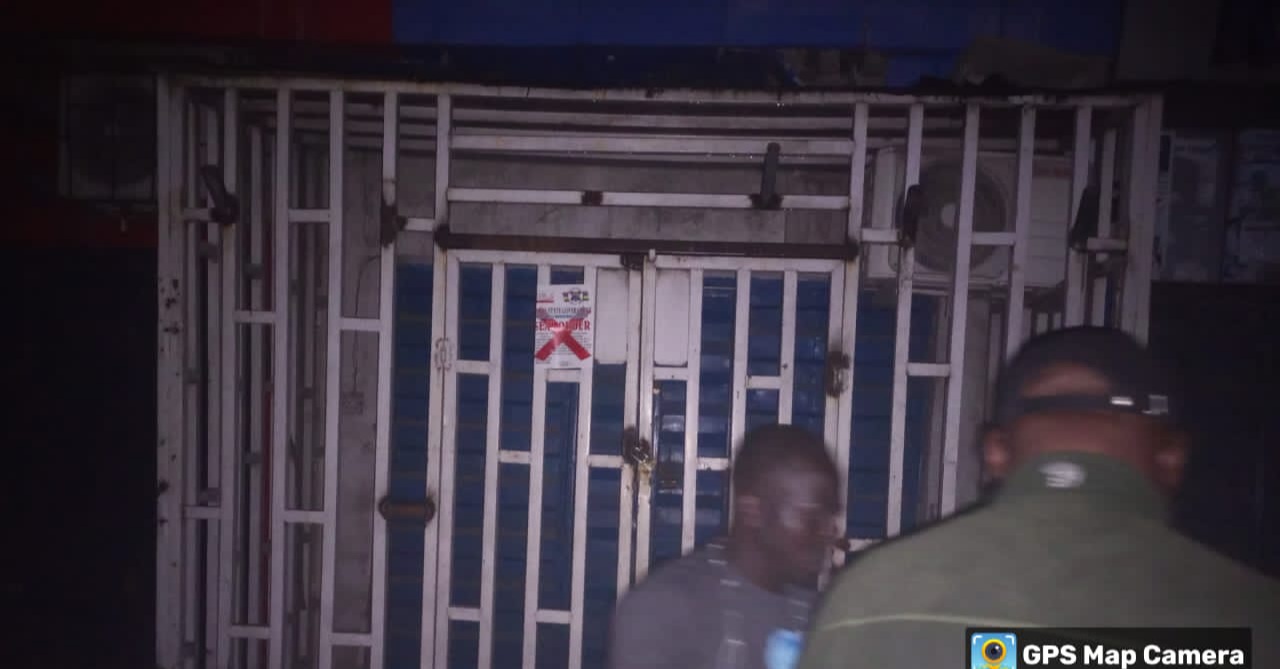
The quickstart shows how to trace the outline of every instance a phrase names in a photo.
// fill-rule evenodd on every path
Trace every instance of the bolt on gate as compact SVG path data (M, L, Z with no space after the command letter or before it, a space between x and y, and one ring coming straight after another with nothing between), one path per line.
M1161 101L1148 95L964 98L852 93L578 91L341 80L162 76L158 99L160 175L158 657L163 668L601 667L611 606L654 567L702 544L729 524L729 467L744 431L768 421L800 424L824 435L846 480L845 539L830 561L970 502L977 493L975 439L996 367L1031 333L1082 322L1113 324L1146 337ZM560 321L548 306L559 293L582 304Z

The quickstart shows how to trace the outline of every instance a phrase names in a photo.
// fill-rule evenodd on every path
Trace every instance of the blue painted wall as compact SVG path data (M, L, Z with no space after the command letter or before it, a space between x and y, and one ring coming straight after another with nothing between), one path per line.
M1057 48L1096 55L1114 54L1119 42L1123 3L1116 0L1080 0L1070 3L1041 0L869 0L641 0L479 0L465 4L448 0L393 0L393 30L396 43L550 47L585 45L677 47L699 46L844 48L868 46L883 50L891 56L890 86L911 84L921 75L947 75L958 53L977 36L1000 36L1037 42Z
M855 357L848 533L877 539L885 534L894 324L893 306L878 306L868 293L860 301ZM426 481L425 451L430 359L431 267L402 263L397 270L396 345L391 486L394 495L420 500ZM573 537L573 482L577 384L552 384L547 389L539 607L569 609ZM458 376L456 491L451 605L479 605L488 380L482 376ZM499 465L494 646L494 666L517 666L521 653L527 541L528 466ZM710 276L704 286L698 439L700 456L724 457L729 449L734 311L737 287L733 278ZM619 472L593 468L589 477L585 600L584 667L602 667L616 584ZM500 444L503 449L527 451L532 429L533 317L536 275L532 268L511 267L506 270ZM655 444L661 468L671 468L669 487L659 473L653 499L651 563L655 565L679 555L685 400L684 382L663 382L654 406ZM421 528L392 526L389 530L387 667L419 667L423 546ZM804 278L798 282L792 422L821 433L824 420L823 370L828 342L829 280ZM778 375L781 356L782 278L755 276L750 283L748 373ZM460 358L488 359L492 276L489 266L463 267L460 276ZM596 367L592 402L591 453L617 454L622 435L624 369L620 364ZM726 477L722 472L700 472L697 481L695 540L700 546L721 531L727 518ZM908 430L904 470L903 529L913 527L926 431ZM564 667L568 654L567 626L538 625L538 667ZM449 667L474 665L479 631L476 624L454 622L450 630ZM913 359L926 359L936 301L921 297L914 301ZM747 427L776 420L778 392L756 390L747 395ZM911 386L908 393L908 425L926 425L930 408L926 386ZM580 271L553 271L554 282L570 283L582 280Z

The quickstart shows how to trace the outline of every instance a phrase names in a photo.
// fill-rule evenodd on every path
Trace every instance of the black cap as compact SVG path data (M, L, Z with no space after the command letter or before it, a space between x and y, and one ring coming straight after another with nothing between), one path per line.
M997 385L994 419L997 424L1007 424L1022 415L1035 412L1070 410L1107 410L1141 414L1171 420L1173 416L1172 380L1166 371L1136 339L1121 330L1088 326L1081 326L1052 331L1032 338L1023 346L1004 370ZM1089 395L1064 395L1029 398L1021 397L1022 390L1048 367L1064 363L1085 367L1105 378L1109 387L1107 394Z

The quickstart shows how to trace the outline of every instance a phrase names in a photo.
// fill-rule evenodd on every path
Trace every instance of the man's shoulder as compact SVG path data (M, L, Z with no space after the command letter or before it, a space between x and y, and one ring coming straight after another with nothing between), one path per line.
M669 610L673 603L682 601L694 602L703 600L706 593L719 582L704 550L699 550L682 557L670 560L656 567L632 588L622 600L619 606L630 608L647 608L654 605Z

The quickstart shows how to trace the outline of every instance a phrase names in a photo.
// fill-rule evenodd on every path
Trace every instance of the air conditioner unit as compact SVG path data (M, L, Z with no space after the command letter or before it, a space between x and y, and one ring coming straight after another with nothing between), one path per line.
M957 151L926 151L922 157L919 183L927 211L917 230L914 281L922 287L944 287L952 281L955 253L955 228L961 180L961 153ZM1071 184L1071 159L1060 157L1038 157L1034 159L1029 228L1029 242L1023 276L1027 288L1049 288L1061 282L1065 275ZM975 186L974 231L1013 231L1016 185L1016 154L979 152ZM888 229L893 227L904 195L905 155L904 147L889 147L876 152L867 188L869 227ZM980 287L1006 283L1012 250L1006 247L972 246L970 285ZM897 278L899 250L895 245L869 244L864 247L866 272L871 280L885 280Z
M156 104L154 78L146 76L76 75L63 79L60 107L62 125L60 155L60 195L65 198L109 204L153 202L156 164Z

